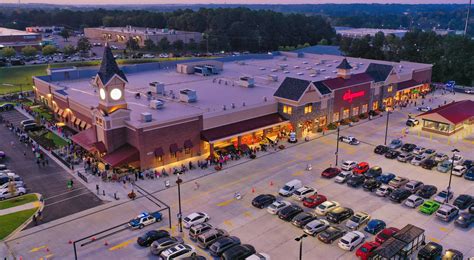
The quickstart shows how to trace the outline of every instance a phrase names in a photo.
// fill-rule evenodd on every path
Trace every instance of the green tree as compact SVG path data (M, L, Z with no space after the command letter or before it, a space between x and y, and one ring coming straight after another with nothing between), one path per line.
M187 43L185 48L189 51L196 51L199 47L197 43L192 38L191 41L190 39L188 43Z
M51 45L47 45L42 48L42 54L46 56L49 56L55 54L57 52L57 48L55 46Z
M179 52L183 50L184 48L184 42L181 40L176 40L174 43L173 41L172 48L175 50Z
M0 50L0 54L1 56L6 58L9 59L15 56L16 55L16 51L12 48L10 47L6 47Z
M327 39L323 39L317 43L319 44L317 45L328 45L329 43Z
M126 43L126 48L130 50L131 51L139 50L139 48L140 48L138 43L137 40L136 40L131 37L130 36Z
M36 55L37 53L37 49L31 46L25 46L25 47L21 49L22 54L27 57L31 57Z
M165 52L170 50L171 45L167 38L165 37L163 38L158 42L157 46L160 51L164 51Z
M155 49L156 47L155 42L154 44L153 40L149 39L147 39L144 41L144 45L145 49L150 51Z
M72 55L77 52L76 51L76 50L74 46L69 44L67 45L65 45L63 49L63 53L66 55Z
M84 37L82 37L78 39L76 49L81 52L87 52L91 50L92 46L88 38Z
M70 36L70 31L68 29L64 28L59 34L64 40L66 42L67 42L71 35Z

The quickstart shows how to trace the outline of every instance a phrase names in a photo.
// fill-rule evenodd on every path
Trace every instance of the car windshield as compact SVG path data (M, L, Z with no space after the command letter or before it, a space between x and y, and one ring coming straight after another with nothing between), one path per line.
M356 222L354 223L359 223L360 219L360 217L358 216L353 216L352 218L351 216L351 221Z
M389 235L383 232L382 231L379 235L379 237L385 240L386 239L390 236Z
M290 190L290 186L286 185L282 188L282 189L286 191Z
M310 202L310 203L314 201L314 199L307 197L303 199L305 200L303 201L309 202Z
M349 242L344 239L339 240L341 241L341 243L345 244L349 244Z
M188 222L192 220L188 217L186 217L185 216L184 221Z
M301 191L298 191L298 190L293 193L296 195L301 195Z
M342 171L341 173L337 175L340 177L345 177L347 174L343 172Z
M325 205L324 202L322 205L321 203L318 207L319 209L323 209L323 210L327 208L328 206L329 205Z
M444 198L448 195L447 194L446 192L442 192L437 195L440 197Z
M365 253L369 251L368 250L366 247L362 247L361 246L360 251Z

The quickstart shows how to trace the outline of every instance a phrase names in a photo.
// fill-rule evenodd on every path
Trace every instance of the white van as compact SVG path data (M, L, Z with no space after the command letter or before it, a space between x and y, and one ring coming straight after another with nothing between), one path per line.
M293 193L295 191L303 186L301 181L296 179L295 179L288 182L279 190L279 194L286 197L291 196Z

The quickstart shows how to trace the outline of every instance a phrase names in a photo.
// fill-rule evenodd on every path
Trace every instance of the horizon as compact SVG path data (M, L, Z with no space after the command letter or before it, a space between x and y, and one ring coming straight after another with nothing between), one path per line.
M384 0L337 0L329 1L325 0L321 1L316 0L299 0L295 1L287 0L241 0L218 0L210 1L188 0L181 0L179 4L172 0L141 0L139 4L132 0L80 0L76 1L72 4L70 1L64 0L0 0L0 3L9 4L18 4L19 1L22 4L43 4L62 5L89 5L93 6L112 5L151 5L155 4L158 5L162 4L171 5L199 5L197 4L206 5L221 5L225 4L240 5L246 5L259 4L272 5L286 4L290 5L301 4L311 4L315 5L320 4L409 4L413 5L418 4L468 4L469 0L428 0L430 1L422 0L392 0L388 1Z

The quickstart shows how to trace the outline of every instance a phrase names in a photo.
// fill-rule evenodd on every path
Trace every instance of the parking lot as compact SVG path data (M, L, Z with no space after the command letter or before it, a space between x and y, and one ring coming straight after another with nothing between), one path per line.
M474 247L471 242L473 233L472 228L465 230L455 226L453 222L448 223L441 221L435 216L423 215L416 210L392 202L387 198L381 198L360 188L355 189L343 184L336 184L333 179L320 178L320 173L335 162L336 136L334 132L308 142L301 142L296 146L235 166L205 177L199 180L200 187L196 190L194 182L184 183L181 188L183 216L195 211L207 212L211 217L210 223L226 230L232 235L240 238L242 243L254 245L257 251L267 253L274 259L297 259L299 251L299 243L293 239L302 234L302 230L262 209L257 209L251 205L252 199L259 194L266 193L277 195L279 188L292 179L299 179L306 185L317 189L318 193L356 211L364 211L370 214L373 219L380 219L386 222L388 227L402 228L407 224L413 224L425 230L426 240L440 243L445 249L452 248L463 252L465 257L474 256ZM144 198L129 203L125 203L113 208L95 213L57 225L31 232L22 232L17 237L7 242L12 251L28 259L44 256L43 246L47 246L50 254L61 259L73 259L72 246L67 243L68 239L75 239L123 222L144 211L152 211L154 206ZM420 167L398 162L373 153L374 146L384 142L385 126L385 116L369 121L365 121L355 126L342 128L341 135L352 135L363 141L357 146L340 143L338 164L343 160L367 161L370 166L380 165L384 171L437 186L439 190L446 188L448 182L449 174L426 170ZM467 128L461 139L441 137L418 133L418 128L412 128L406 133L404 124L408 113L415 113L414 108L406 108L402 111L395 111L390 117L388 140L401 137L402 141L418 144L449 154L453 148L457 148L466 159L471 159L473 146L469 134L472 129ZM136 238L148 229L165 228L167 219L161 223L152 225L143 230L136 231L128 230L118 233L79 249L78 253L79 259L98 258L130 259L132 257L149 259L153 258L149 250L136 245ZM312 260L316 257L328 259L355 259L355 253L342 250L337 246L337 242L327 245L312 237L306 237L303 243L303 258ZM155 195L171 206L173 217L178 213L177 188L171 188L160 191L150 190ZM453 177L452 186L455 196L462 194L474 195L474 183L458 177ZM179 235L176 225L176 219L173 218L173 227L170 231L175 235ZM240 192L244 197L240 200L234 200L234 192ZM314 168L310 171L304 170L309 162ZM302 203L289 198L284 199L302 206ZM209 257L207 252L197 249L197 253ZM368 235L366 241L372 241L374 236ZM185 230L185 240L187 243L187 230ZM196 243L188 243L196 248ZM37 247L43 249L34 251Z
M85 187L78 181L75 182L74 189L70 190L67 187L67 183L72 177L69 173L49 157L48 166L42 167L37 165L30 147L26 147L11 131L2 124L0 127L0 148L6 152L7 156L5 163L9 168L22 177L27 186L28 192L36 192L42 194L45 201L42 223L44 223L70 215L102 204L102 201ZM27 118L15 110L6 112L1 112L0 116L18 126L19 122ZM26 151L26 156L23 155Z

